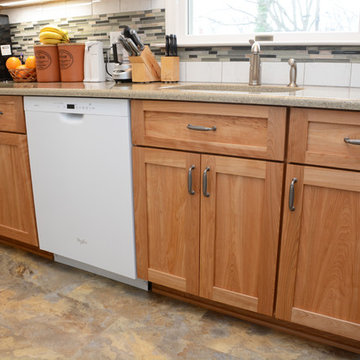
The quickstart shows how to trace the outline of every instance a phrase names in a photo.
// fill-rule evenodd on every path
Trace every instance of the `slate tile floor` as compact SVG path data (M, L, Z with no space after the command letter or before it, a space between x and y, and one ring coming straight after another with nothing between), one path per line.
M211 312L203 309L130 287L92 274L48 261L38 257L0 244L0 360L52 359L119 360L141 359L145 360L186 359L208 360L213 359L238 359L247 360L270 359L277 360L360 359L360 356L340 350L310 342L236 319Z

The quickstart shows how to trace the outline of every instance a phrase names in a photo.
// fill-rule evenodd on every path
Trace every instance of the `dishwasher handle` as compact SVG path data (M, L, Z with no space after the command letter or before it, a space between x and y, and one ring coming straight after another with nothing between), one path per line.
M85 114L79 113L74 113L68 112L70 113L65 112L61 112L60 114L59 112L60 120L66 123L78 123L83 121L84 117Z

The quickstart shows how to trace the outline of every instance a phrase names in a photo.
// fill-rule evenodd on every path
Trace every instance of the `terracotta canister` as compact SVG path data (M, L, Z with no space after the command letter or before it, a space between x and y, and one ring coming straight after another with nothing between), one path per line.
M58 56L58 49L56 45L34 45L34 52L36 60L36 64L37 80L39 82L56 82L60 81L60 72Z
M60 72L62 82L79 82L83 81L84 77L84 53L85 45L76 43L70 43L66 44L58 44Z

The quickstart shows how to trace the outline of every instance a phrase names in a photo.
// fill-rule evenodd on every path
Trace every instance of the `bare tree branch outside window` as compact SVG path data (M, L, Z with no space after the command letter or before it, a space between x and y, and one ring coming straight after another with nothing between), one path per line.
M189 0L192 25L193 35L214 34L230 34L259 32L263 33L270 32L355 32L359 31L359 23L360 1L356 0L307 0Z

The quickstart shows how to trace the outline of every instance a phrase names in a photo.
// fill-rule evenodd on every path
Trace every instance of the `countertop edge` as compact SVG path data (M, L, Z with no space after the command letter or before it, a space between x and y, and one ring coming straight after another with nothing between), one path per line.
M261 105L315 108L345 110L360 110L360 99L333 98L327 97L306 96L287 94L270 94L266 93L256 94L243 93L239 94L200 91L196 92L191 91L187 92L172 89L170 90L152 88L141 90L115 88L105 89L54 88L49 87L45 88L20 87L16 88L8 86L0 87L0 95L39 96L72 97L116 98L123 99L165 100L178 101L201 102L224 103L240 104Z

